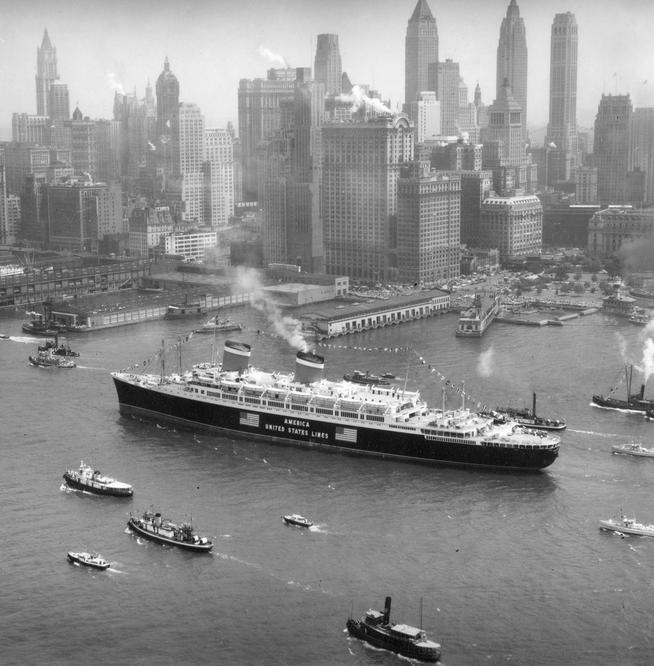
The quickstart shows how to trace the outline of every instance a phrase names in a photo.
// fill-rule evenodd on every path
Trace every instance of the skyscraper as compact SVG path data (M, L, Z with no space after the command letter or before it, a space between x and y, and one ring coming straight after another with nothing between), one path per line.
M441 133L446 136L458 136L459 132L458 120L459 112L459 94L460 76L459 63L448 59L444 62L439 62L437 65L438 74L437 87L437 96L440 103L441 115Z
M598 109L594 128L594 146L595 164L597 168L597 189L599 202L602 206L625 203L627 199L626 184L627 173L629 166L629 132L632 114L632 104L629 95L602 95Z
M337 34L318 34L317 41L314 65L314 77L317 82L324 83L326 94L340 94L342 89L342 70L341 59Z
M347 275L352 278L374 282L397 279L395 217L397 210L397 182L401 165L413 158L413 129L404 114L393 116L387 114L365 121L326 123L323 127L322 209L326 272L333 275Z
M239 80L238 101L239 133L242 143L243 177L243 197L245 201L256 201L259 196L259 175L258 152L282 125L282 103L294 99L295 82L298 70L291 68L273 69L268 70L266 79L257 78L253 80L243 79Z
M178 123L179 127L179 148L180 172L182 179L182 200L184 205L182 215L182 219L204 225L205 219L204 173L205 151L205 121L200 109L196 104L182 103L179 107Z
M37 115L42 116L50 116L50 89L53 82L58 79L56 50L51 44L47 29L45 28L41 46L37 48L36 100L37 104Z
M170 69L167 56L164 61L164 68L156 81L156 104L157 114L156 118L157 154L160 160L160 165L166 176L179 175L180 171L179 136L179 83L177 78Z
M432 91L423 91L418 93L416 100L404 104L403 110L409 117L413 123L414 127L416 144L422 143L426 140L429 140L441 135L441 110L440 103L436 97L436 93Z
M496 99L500 98L502 89L506 79L514 97L522 111L522 125L524 138L526 136L528 56L524 21L520 16L519 10L516 0L510 0L506 16L501 23L499 42L497 52L496 89Z
M426 0L418 0L413 13L408 22L405 43L405 102L409 103L416 100L419 92L428 90L437 91L435 80L430 81L430 64L432 71L432 78L438 61L438 33L436 21Z
M577 84L577 57L578 37L576 20L573 13L555 14L551 32L550 89L550 98L549 121L546 140L548 161L547 170L548 185L571 180L572 170L577 166L577 142L576 119Z
M630 172L638 167L645 173L644 193L644 203L649 204L654 204L654 108L650 107L634 108L630 131L630 147L629 168Z
M234 214L233 146L233 140L229 131L224 129L205 129L205 140L207 193L208 195L206 217L208 223L214 228L228 225L230 217Z

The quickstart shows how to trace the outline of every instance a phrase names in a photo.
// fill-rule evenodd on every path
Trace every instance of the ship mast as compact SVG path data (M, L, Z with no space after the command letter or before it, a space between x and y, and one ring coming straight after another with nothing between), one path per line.
M161 345L161 353L160 351L161 359L161 378L160 383L164 384L165 368L165 353L164 342L165 342L162 338Z
M178 374L181 375L182 373L182 340L181 336L178 336Z

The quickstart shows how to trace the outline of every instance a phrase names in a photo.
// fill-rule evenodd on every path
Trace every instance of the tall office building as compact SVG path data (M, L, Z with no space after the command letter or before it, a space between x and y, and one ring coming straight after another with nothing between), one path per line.
M167 56L164 61L164 68L156 81L156 152L158 165L167 177L180 175L179 130L179 83L177 78L170 69L169 61Z
M244 201L256 201L259 197L259 163L258 152L282 125L282 103L293 99L297 70L292 68L269 69L266 79L257 78L253 80L243 79L239 80L238 101L239 135L242 143L243 195Z
M486 199L481 206L480 233L482 245L489 248L498 248L501 261L512 257L540 255L542 248L542 235L543 209L539 198L534 195L523 195L521 196L491 196Z
M98 154L96 122L83 114L77 106L70 120L64 122L64 127L69 131L72 165L76 173L90 175L92 179L98 179Z
M460 78L459 63L448 59L444 62L439 62L437 65L438 74L437 83L437 94L441 109L441 133L445 136L459 136L459 126L458 122L460 101Z
M41 46L37 48L36 100L37 104L37 115L42 116L50 116L50 90L52 83L58 79L56 49L51 44L47 29L45 28Z
M314 65L314 77L316 81L324 84L326 94L340 94L342 90L342 70L341 59L337 34L318 34L317 41Z
M506 79L515 99L522 111L522 120L523 136L526 137L527 102L527 84L528 56L524 21L520 16L519 10L516 0L510 0L506 16L501 23L499 42L497 52L496 89L496 99L500 98L502 89Z
M594 157L597 170L597 182L598 198L601 206L626 203L627 199L626 182L629 165L629 133L632 114L632 103L629 95L603 95L599 104L594 127Z
M413 159L413 130L406 115L386 115L363 121L326 123L323 127L322 136L323 163L321 192L326 273L347 276L351 278L375 282L397 279L396 228L397 196L397 182L401 165Z
M205 129L205 174L207 182L206 221L213 228L226 226L234 212L233 142L232 137L228 130L218 129Z
M205 139L205 120L197 104L180 103L179 108L178 122L179 132L179 157L181 181L181 196L183 204L182 219L189 222L205 223L205 189L204 185Z
M639 167L644 174L644 203L649 205L654 203L654 108L634 108L630 130L630 152L628 168L631 172Z
M574 14L568 12L555 15L551 31L550 78L550 96L549 121L546 141L547 149L546 156L548 160L547 171L547 185L570 181L577 164L577 137L576 120L578 31Z
M51 142L51 126L50 119L46 116L40 116L23 113L12 113L12 141L16 142L37 144L43 146L49 146Z
M418 0L413 13L408 22L405 41L405 102L409 103L417 99L417 93L428 90L437 91L436 82L434 78L438 61L438 33L436 21L426 0Z
M461 184L460 176L454 172L432 171L428 162L413 162L401 168L397 186L397 259L398 279L402 282L425 284L458 277L460 273L460 218Z
M54 121L59 121L68 120L70 117L69 93L67 84L53 82L50 87L49 98L49 116Z
M408 115L414 126L416 144L420 144L427 140L433 139L441 135L441 108L435 92L431 91L423 91L418 93L416 100L403 104L403 111Z

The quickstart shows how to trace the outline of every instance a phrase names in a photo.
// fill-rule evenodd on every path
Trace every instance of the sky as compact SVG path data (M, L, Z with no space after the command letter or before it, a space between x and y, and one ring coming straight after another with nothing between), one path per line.
M379 90L394 110L400 108L404 92L404 43L407 23L417 0L131 0L56 0L31 0L27 2L0 0L0 138L9 138L12 112L36 113L35 85L36 53L46 27L57 53L60 81L68 84L72 111L76 105L91 118L111 118L114 91L121 88L143 97L148 78L153 86L167 56L180 84L180 101L198 104L206 119L206 127L225 127L230 119L237 127L237 92L239 79L265 77L268 67L280 64L261 55L267 51L282 56L290 66L313 66L317 33L338 33L343 66L353 83L367 83ZM634 107L654 105L654 40L654 2L650 0L517 0L525 22L529 55L528 122L531 127L545 127L549 112L549 42L554 14L569 11L575 14L579 30L577 123L591 128L602 93L630 94ZM450 58L460 63L460 71L472 95L478 81L485 104L491 104L495 95L496 53L499 31L509 0L428 0L439 31L439 60Z

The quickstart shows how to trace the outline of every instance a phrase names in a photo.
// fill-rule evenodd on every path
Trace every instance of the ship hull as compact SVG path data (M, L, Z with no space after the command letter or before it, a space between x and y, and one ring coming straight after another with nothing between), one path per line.
M654 408L654 404L650 401L640 400L630 400L630 401L596 395L592 396L592 402L597 406L610 409L622 410L639 411L644 412Z
M414 645L409 642L396 639L381 628L370 627L363 622L349 619L346 624L349 633L356 638L363 640L378 648L385 649L402 655L411 659L416 659L425 662L433 663L438 662L440 655L440 650L424 648Z
M198 544L176 540L154 532L142 527L135 519L131 518L128 522L127 525L133 532L149 540L159 543L174 546L186 550L197 552L208 552L213 548L213 543L202 544Z
M511 446L483 445L477 442L456 442L450 438L446 441L427 439L418 432L403 431L400 423L395 429L384 425L378 428L360 424L355 420L319 419L315 413L285 413L244 403L232 406L214 402L207 402L127 381L113 375L121 414L171 424L192 430L225 431L287 444L318 448L330 451L431 464L496 468L529 471L541 470L554 462L558 455L558 448L542 449Z
M123 488L119 487L117 488L101 485L90 485L82 481L81 481L71 474L65 473L63 477L67 485L73 489L85 491L95 494L101 495L121 497L131 497L133 494L133 489L130 487Z

